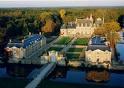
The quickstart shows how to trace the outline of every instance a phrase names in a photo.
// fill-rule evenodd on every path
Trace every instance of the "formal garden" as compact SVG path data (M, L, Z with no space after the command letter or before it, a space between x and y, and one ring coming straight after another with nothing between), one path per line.
M78 60L80 55L80 54L67 53L66 52L66 56L68 60Z
M63 45L67 45L71 40L71 38L69 37L63 37L54 44Z
M60 47L51 47L47 50L50 51L55 50L56 51L60 51L64 48Z
M83 48L68 48L70 49L66 52L82 52L83 50Z
M75 41L73 44L74 45L88 45L89 39L87 38L79 38L76 40Z

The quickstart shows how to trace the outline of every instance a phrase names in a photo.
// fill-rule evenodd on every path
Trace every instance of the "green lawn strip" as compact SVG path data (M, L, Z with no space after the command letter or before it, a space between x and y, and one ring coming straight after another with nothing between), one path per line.
M82 52L83 48L69 48L68 52Z
M25 86L30 82L27 80L23 79L9 78L0 78L0 88L25 88Z
M77 59L78 61L80 54L68 54L70 53L66 54L67 59L70 60Z
M56 50L54 51L59 51L63 49L62 47L51 47L47 50L49 51Z
M80 38L76 40L73 44L74 45L88 45L88 43L89 39L85 38Z
M63 37L54 44L57 44L61 45L68 44L71 40L71 38L69 37Z

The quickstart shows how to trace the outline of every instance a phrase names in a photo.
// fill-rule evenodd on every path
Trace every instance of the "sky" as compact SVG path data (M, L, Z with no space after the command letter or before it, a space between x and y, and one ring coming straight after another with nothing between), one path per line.
M17 7L62 7L66 6L66 7L68 6L72 6L70 7L75 6L124 6L124 0L0 0L0 8L4 8Z

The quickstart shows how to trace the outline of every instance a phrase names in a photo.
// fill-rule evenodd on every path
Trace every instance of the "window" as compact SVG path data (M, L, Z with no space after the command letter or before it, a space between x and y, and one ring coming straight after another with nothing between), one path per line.
M81 27L81 23L79 23L79 27Z
M99 52L96 53L99 54Z
M99 58L98 57L97 62L99 62Z

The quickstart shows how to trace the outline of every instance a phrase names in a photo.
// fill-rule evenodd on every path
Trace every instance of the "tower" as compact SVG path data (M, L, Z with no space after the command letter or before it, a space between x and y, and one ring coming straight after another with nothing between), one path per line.
M90 14L90 18L89 18L92 22L93 24L93 18L92 14Z

